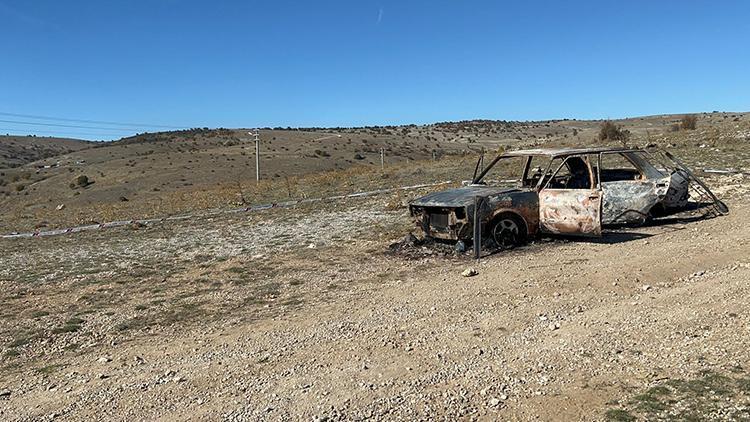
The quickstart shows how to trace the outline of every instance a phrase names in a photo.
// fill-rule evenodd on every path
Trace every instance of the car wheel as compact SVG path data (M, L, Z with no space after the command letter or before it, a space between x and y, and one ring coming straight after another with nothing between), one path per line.
M506 249L510 249L522 244L526 236L525 226L522 220L518 217L511 214L502 214L494 219L490 229L490 237L499 248Z

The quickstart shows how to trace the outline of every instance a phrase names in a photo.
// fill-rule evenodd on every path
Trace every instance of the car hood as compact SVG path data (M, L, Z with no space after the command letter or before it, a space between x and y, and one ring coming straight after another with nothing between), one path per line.
M427 195L416 199L410 202L410 205L417 206L446 207L466 207L474 204L474 198L478 196L484 197L506 193L519 192L520 190L516 188L491 187L478 185L464 187L436 192Z

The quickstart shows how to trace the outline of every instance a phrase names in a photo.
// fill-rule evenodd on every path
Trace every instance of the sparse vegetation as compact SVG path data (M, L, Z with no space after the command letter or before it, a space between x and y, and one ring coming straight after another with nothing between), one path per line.
M671 379L652 387L628 400L623 408L608 409L604 417L610 421L659 420L671 419L678 420L708 420L718 413L724 413L728 415L730 420L744 419L750 416L745 409L750 405L750 400L747 396L748 378L741 376L722 375L709 371L704 371L692 379Z
M86 175L78 175L80 176L76 177L75 182L76 186L80 187L84 187L88 186L91 183Z
M599 133L598 137L599 141L626 141L630 136L630 132L608 120L602 123Z
M695 130L697 125L697 116L693 115L686 115L684 116L683 116L680 122L680 127L684 130Z

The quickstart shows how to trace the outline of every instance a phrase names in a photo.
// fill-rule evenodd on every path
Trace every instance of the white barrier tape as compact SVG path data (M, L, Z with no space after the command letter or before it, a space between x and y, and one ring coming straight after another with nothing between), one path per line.
M216 215L233 213L263 211L275 208L287 208L302 204L326 201L334 201L352 198L362 198L401 190L403 191L438 186L453 183L452 181L440 182L378 190L320 198L308 198L275 203L254 205L231 209L212 209L200 214L192 214L146 219L137 219L123 220L57 229L31 232L0 235L0 239L43 237L125 226L133 224L141 224L145 225L167 221L184 220L197 217L207 217Z

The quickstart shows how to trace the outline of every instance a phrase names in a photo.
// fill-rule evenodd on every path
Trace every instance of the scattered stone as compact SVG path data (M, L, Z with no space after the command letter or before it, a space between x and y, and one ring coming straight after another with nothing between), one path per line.
M180 383L185 381L187 380L183 377L178 375L179 376L177 376L173 378L173 382L178 383Z
M4 389L0 390L0 399L6 399L10 397L11 395L11 391L7 389Z
M130 228L135 230L146 227L147 226L143 223L138 221L134 221L130 224Z
M642 288L643 291L648 291L652 289L652 286L645 284L647 285L643 285Z
M104 379L109 378L109 375L101 373L100 372L97 376L98 379Z
M316 247L315 243L311 243L308 245L308 249L316 249Z
M478 275L479 273L476 269L472 268L468 268L462 272L461 275L464 277L472 277Z
M112 359L109 357L100 357L97 361L97 362L102 363L106 363L111 362Z
M60 204L56 206L56 210L58 210L59 211L64 209L65 208L65 204Z
M501 401L497 398L492 398L490 401L490 405L494 407L499 405Z
M550 323L549 326L548 326L550 330L555 331L553 330L557 330L560 328L560 324L557 322L554 322Z

